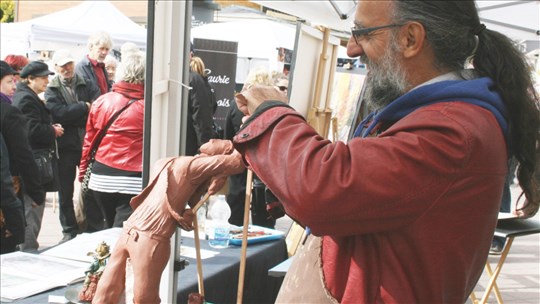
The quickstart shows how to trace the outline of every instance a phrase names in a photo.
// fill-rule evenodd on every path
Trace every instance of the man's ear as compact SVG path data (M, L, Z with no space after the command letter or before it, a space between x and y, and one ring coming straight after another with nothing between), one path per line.
M421 23L417 22L409 22L403 26L401 31L402 35L400 40L402 48L403 57L408 58L413 57L417 55L423 50L426 36L425 28Z

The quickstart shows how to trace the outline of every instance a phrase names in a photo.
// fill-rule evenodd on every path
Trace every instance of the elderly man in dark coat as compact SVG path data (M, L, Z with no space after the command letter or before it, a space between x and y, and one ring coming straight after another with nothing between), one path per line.
M78 224L75 216L73 196L76 172L81 156L86 123L91 104L100 94L99 88L88 79L75 73L75 61L68 50L57 50L52 58L57 75L50 82L45 92L46 106L50 111L54 122L61 124L64 128L64 135L58 139L59 156L58 160L59 178L59 196L60 210L59 215L64 237L61 241L66 241L75 237L78 231Z

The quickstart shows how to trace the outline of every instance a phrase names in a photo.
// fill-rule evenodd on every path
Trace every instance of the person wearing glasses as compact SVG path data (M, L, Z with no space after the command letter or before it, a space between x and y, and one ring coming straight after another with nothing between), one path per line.
M373 111L356 129L356 137L347 142L333 142L318 135L299 113L284 103L281 93L269 86L254 86L236 96L239 109L249 117L232 141L248 166L272 191L282 203L288 215L310 228L312 234L297 254L285 278L276 303L464 303L481 276L489 250L497 220L505 178L508 171L507 160L514 154L518 163L518 180L529 205L521 207L530 216L537 212L539 202L538 181L533 178L539 160L540 114L528 64L509 38L488 28L480 22L475 1L360 1L357 5L351 37L346 50L350 57L359 57L368 67L364 99Z

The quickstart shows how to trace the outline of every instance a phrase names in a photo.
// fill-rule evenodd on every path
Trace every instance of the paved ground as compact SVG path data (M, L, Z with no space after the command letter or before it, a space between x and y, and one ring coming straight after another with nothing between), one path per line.
M526 304L536 304L540 303L540 234L516 238L503 268L497 281L504 301L505 303ZM44 249L58 243L62 237L61 228L58 217L58 209L55 210L53 203L55 193L49 193L42 226L42 230L39 236L40 249ZM484 272L476 288L477 297L481 297L488 280L488 275ZM286 232L291 224L290 218L285 217L277 221L276 229ZM512 197L515 199L518 195L519 187L513 185L512 190ZM490 262L495 263L498 261L498 256L489 256ZM490 303L496 303L493 293L489 300ZM535 219L540 221L540 214L536 214ZM468 303L472 303L469 299Z

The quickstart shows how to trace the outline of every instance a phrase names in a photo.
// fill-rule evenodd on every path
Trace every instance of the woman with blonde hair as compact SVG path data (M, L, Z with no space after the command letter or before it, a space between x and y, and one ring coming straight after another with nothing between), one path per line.
M187 141L186 148L186 155L191 156L197 154L200 146L213 138L221 138L216 130L213 116L217 108L217 103L214 88L210 85L204 63L200 57L192 56L190 63L190 87L193 88L189 91L188 106Z
M206 70L205 65L201 58L196 56L191 57L190 66L191 71L195 72L202 76L203 77L207 77L207 73Z

